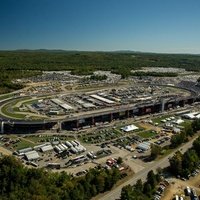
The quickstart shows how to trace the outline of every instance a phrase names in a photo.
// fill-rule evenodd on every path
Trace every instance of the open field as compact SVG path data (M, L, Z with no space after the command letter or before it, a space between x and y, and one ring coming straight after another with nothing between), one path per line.
M154 131L148 131L150 130L147 131L143 131L138 133L139 136L143 138L150 138L155 136L158 134Z

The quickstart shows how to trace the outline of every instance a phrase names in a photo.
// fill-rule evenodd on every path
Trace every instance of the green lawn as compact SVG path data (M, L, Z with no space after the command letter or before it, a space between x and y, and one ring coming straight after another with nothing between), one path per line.
M18 143L13 145L14 149L19 150L25 148L36 146L34 144L24 140L22 140Z
M154 137L157 133L150 131L145 131L138 133L139 136L143 138L147 138Z
M24 105L28 105L26 104L30 105L34 103L37 103L39 101L36 99L32 99L27 101L21 104Z
M0 100L6 99L11 97L15 95L13 94L6 94L4 95L0 95Z

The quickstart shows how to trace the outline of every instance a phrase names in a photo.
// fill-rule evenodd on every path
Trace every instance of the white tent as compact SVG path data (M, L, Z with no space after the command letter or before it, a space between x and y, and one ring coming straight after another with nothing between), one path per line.
M126 132L128 132L139 129L137 126L133 125L130 125L123 127L120 129Z

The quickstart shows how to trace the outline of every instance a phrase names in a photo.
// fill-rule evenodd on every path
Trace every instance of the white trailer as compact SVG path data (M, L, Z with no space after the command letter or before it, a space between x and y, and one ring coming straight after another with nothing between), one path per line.
M72 153L76 154L77 153L78 153L77 149L76 149L73 147L70 148L70 149Z
M64 151L66 149L60 144L58 145L61 150Z
M65 149L66 150L69 148L64 144L62 142L62 145Z
M71 141L71 143L74 147L79 146L73 141Z
M80 144L77 140L75 140L73 141L77 144L78 147Z
M65 141L67 142L65 143L70 149L73 145L68 141Z
M58 153L62 152L61 151L60 147L56 146L55 145L54 150Z

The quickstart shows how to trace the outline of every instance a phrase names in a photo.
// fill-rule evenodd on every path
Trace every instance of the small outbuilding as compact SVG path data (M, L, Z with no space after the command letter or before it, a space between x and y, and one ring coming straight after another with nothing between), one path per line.
M137 149L142 149L140 150L146 151L150 149L151 145L149 142L144 142L140 143L137 147Z

